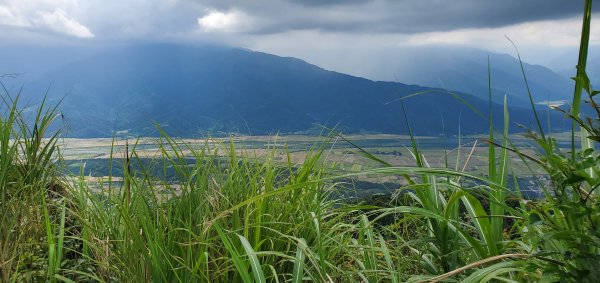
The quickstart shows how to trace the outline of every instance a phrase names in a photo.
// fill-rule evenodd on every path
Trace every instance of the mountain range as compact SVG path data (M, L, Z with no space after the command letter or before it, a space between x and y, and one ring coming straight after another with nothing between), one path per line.
M365 51L349 51L343 54L336 54L324 53L314 58L324 62L324 66L331 68L335 66L341 71L375 80L394 81L431 87L440 88L472 94L484 99L488 98L489 89L488 78L488 62L490 68L492 97L495 102L503 103L503 98L506 94L510 103L521 104L529 102L528 94L523 74L519 60L511 55L492 52L479 49L453 46L425 46L416 48L399 47L389 48L383 48L376 53ZM536 102L569 100L573 90L573 84L569 77L573 76L576 68L571 68L559 74L545 66L530 64L524 61L523 66L532 96ZM347 56L360 59L350 60L343 60Z
M51 64L24 85L21 99L31 106L40 101L49 85L49 97L55 102L64 97L60 108L67 122L66 135L76 137L107 137L116 132L142 136L157 136L157 124L172 136L195 137L206 135L239 134L309 133L321 131L323 126L336 127L348 133L407 133L409 124L416 134L425 135L484 133L488 130L488 109L492 110L497 127L501 127L504 92L494 89L492 105L487 98L487 92L481 96L481 85L487 83L487 64L476 69L480 76L459 76L454 73L443 81L457 81L457 85L444 84L445 88L460 91L450 94L443 89L372 80L327 70L295 58L278 56L239 48L203 45L150 44L118 47L94 54L72 58L66 53L56 53ZM520 101L509 105L512 130L519 130L516 123L532 127L533 114L527 105ZM528 66L545 75L544 80L549 80L549 89L556 90L563 85L552 85L564 78L541 67ZM561 128L566 124L558 113L550 113L549 117L552 127ZM513 83L518 74L503 74L495 70L496 81L506 80L506 84ZM553 100L562 98L546 92L544 96ZM440 68L439 75L451 73ZM0 72L11 73L9 69Z

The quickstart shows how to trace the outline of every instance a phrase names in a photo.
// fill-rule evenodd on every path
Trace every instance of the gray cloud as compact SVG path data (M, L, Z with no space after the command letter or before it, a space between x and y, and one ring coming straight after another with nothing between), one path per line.
M254 33L273 33L304 29L315 29L334 32L414 33L436 31L444 31L467 28L491 28L531 21L560 19L575 16L583 11L583 1L549 0L445 0L351 0L347 1L337 0L320 1L316 0L289 0L285 1L267 0L241 1L199 1L195 2L217 9L236 9L262 19L266 24L254 29ZM600 6L596 6L596 11L600 10Z
M399 47L420 49L424 46L459 45L481 48L503 52L514 52L503 35L508 35L518 44L527 59L532 55L546 58L551 48L556 54L579 43L580 18L584 0L151 0L122 0L118 1L90 0L0 0L0 33L4 34L0 46L19 45L53 45L74 44L100 48L113 44L124 44L144 42L206 42L232 45L285 56L295 56L331 69L352 72L368 69L369 64L377 68L371 61L386 62L392 53L401 52ZM593 22L591 43L600 46L600 22ZM551 22L539 22L542 20L562 20ZM595 11L600 11L600 5L595 5Z
M290 0L288 1L296 3L300 5L315 6L324 6L343 5L350 5L361 4L365 3L372 2L372 0Z
M561 0L251 0L158 0L150 1L130 0L114 1L92 0L58 0L54 1L40 0L0 0L0 32L20 27L29 32L44 34L50 29L67 34L84 36L94 34L94 40L161 40L167 38L201 39L213 37L219 38L222 31L242 35L259 35L278 34L306 30L313 30L325 33L364 34L410 34L471 28L492 28L532 21L561 19L579 15L583 8L583 1ZM234 22L235 29L221 30L217 28L205 29L203 35L198 20L214 12L235 14L236 19L227 19ZM35 22L40 23L40 15L55 13L59 8L66 24L60 30L57 26L36 30ZM600 10L600 6L596 4L596 10Z

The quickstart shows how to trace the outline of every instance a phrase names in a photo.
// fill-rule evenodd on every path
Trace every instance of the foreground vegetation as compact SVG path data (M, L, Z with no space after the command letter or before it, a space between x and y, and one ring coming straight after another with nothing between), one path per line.
M572 148L566 151L559 149L554 139L539 127L527 135L538 144L539 154L524 154L508 140L509 116L505 111L503 132L499 134L490 126L488 154L489 172L484 176L464 173L465 163L432 169L414 140L411 152L415 161L413 167L396 167L357 147L357 152L379 163L381 167L343 175L333 175L324 161L329 139L315 146L299 167L289 160L284 167L275 162L276 149L259 162L251 156L239 157L232 143L193 146L164 135L156 142L162 155L151 162L141 161L134 141L127 149L122 165L123 175L93 188L83 177L71 178L62 174L58 141L61 132L52 130L60 115L56 107L41 106L32 121L18 109L18 101L4 100L0 125L0 282L42 281L59 282L303 282L388 282L493 281L600 282L600 208L598 190L600 183L600 156L592 146L600 141L600 109L593 99L595 94L585 73L591 6L591 1L587 1L573 107L567 114L573 121ZM408 182L388 201L345 202L332 196L340 187L339 180L366 174L373 176L402 176ZM541 199L530 200L521 196L517 181L513 191L507 187L514 176L510 162L516 157L527 164L545 169L551 182L538 184L545 196ZM598 116L587 119L579 114L583 95ZM219 155L225 149L229 151L226 159ZM195 162L189 165L189 152Z

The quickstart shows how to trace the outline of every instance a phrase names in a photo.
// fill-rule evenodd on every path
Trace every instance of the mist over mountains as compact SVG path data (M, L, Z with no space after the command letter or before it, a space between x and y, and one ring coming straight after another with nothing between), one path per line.
M490 69L492 93L494 101L502 103L504 95L508 96L509 102L524 103L529 101L526 87L519 60L511 55L485 51L480 49L451 46L425 46L411 48L403 47L385 48L380 50L375 54L363 51L349 51L339 54L325 52L313 57L321 61L326 68L336 67L341 71L375 80L393 81L451 90L472 94L487 100L488 96L488 61ZM558 68L568 70L560 74L544 66L531 64L524 61L523 65L532 95L536 102L547 101L569 100L573 90L573 85L569 77L574 75L576 59L569 64L570 70L564 65ZM353 60L343 60L339 57L357 58ZM569 60L560 60L564 62Z
M217 46L193 46L169 44L147 44L117 47L97 52L76 48L72 51L50 50L45 54L35 50L23 51L33 53L30 57L20 54L19 58L31 58L27 64L19 65L18 61L2 66L0 73L26 73L15 80L2 80L13 94L23 85L21 100L32 104L40 101L49 85L51 102L55 102L64 97L61 108L67 122L67 135L75 137L109 137L115 132L144 136L157 135L156 124L173 136L193 137L234 133L257 135L279 133L313 133L322 131L322 126L336 127L348 133L408 133L408 123L416 134L426 135L482 133L488 131L487 55L478 53L427 54L429 61L388 60L414 66L411 73L394 73L408 82L437 87L431 88L394 82L375 81L327 70L295 58L283 57L237 48ZM508 96L511 122L532 126L533 117L523 94L522 78L513 57L494 54L490 56L494 102L491 107L498 128L502 119L504 94ZM567 99L570 86L569 80L541 66L525 65L536 101ZM551 113L549 117L553 128L561 128L564 122L558 113ZM35 56L48 58L36 63ZM441 88L458 91L452 95ZM401 99L413 93L423 94Z

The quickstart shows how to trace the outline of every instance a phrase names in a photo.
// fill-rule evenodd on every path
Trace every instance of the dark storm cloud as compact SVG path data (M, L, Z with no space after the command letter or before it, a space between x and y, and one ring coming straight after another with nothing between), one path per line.
M352 5L365 3L372 2L372 0L290 0L288 1L296 3L300 5L313 6L322 6L341 5Z
M218 9L235 9L263 20L263 25L250 30L254 33L275 33L303 29L313 29L336 32L372 32L377 33L390 32L413 33L454 30L464 28L491 28L532 21L561 19L579 15L583 10L583 0L395 0L292 0L216 1L212 0L204 1L196 1ZM598 4L596 10L600 10Z
M282 34L289 32L310 30L322 33L341 33L349 35L398 33L411 34L436 31L447 31L465 28L491 28L539 20L555 20L581 15L584 0L156 0L150 1L128 0L115 1L91 0L50 1L45 0L0 0L0 33L16 28L30 34L44 36L49 34L66 35L76 38L93 38L100 41L129 39L134 40L191 39L211 37L220 32L225 36L244 36ZM212 14L207 21L199 21ZM596 10L600 10L600 5L596 5ZM209 27L201 24L209 22ZM82 33L88 28L90 33ZM19 38L18 33L13 39Z
M445 30L443 29L494 27L503 26L525 22L541 20L552 20L566 18L579 15L583 12L584 0L456 0L452 1L432 0L423 0L419 1L403 1L395 6L404 6L409 8L406 16L418 22L422 29ZM389 3L397 2L389 0Z

